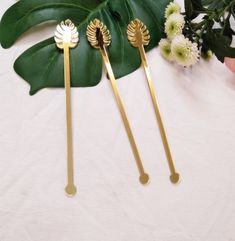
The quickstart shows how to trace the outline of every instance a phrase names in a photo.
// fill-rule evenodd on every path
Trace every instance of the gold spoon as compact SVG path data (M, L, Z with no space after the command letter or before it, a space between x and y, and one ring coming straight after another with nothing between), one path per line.
M154 88L153 82L151 77L150 70L147 59L145 51L144 46L148 46L150 41L150 35L147 27L138 19L133 20L128 26L127 31L128 39L133 47L138 48L139 50L143 66L145 71L152 100L160 132L165 151L167 158L170 171L171 172L170 179L172 183L178 183L180 178L180 175L176 172L169 145L166 133L161 116L156 95Z
M79 35L77 27L70 21L72 20L63 21L57 26L54 37L57 47L64 50L64 79L65 83L66 101L66 110L67 132L67 174L68 182L65 190L68 196L75 196L77 190L74 184L74 177L73 156L72 133L71 100L71 94L70 90L71 86L70 79L70 48L75 48L79 41Z
M89 26L87 28L87 33L88 41L90 42L91 46L97 49L99 49L101 54L108 73L108 74L113 90L115 96L126 130L132 149L134 155L136 160L137 165L140 175L139 179L142 185L143 184L147 184L149 181L149 175L145 173L145 172L139 153L127 116L125 110L122 100L120 96L117 84L112 68L106 48L107 47L111 44L111 36L109 31L105 25L100 21L100 20L96 19L92 21L91 21Z

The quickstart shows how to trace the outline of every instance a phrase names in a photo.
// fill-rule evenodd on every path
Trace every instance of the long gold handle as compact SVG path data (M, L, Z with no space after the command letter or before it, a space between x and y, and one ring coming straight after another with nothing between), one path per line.
M140 175L139 179L142 184L147 184L149 180L149 175L145 173L145 172L136 143L127 117L123 103L121 98L119 92L116 80L114 75L112 69L107 52L105 46L103 46L100 50L106 67L109 77L114 93L117 102L123 121L132 149L137 165Z
M139 46L139 50L141 57L143 66L147 77L148 85L150 92L155 112L159 127L161 136L165 151L168 162L169 167L171 174L170 179L172 183L176 183L178 182L180 177L178 173L176 172L175 168L170 149L166 133L159 108L158 102L150 72L150 70L148 66L147 58L145 52L144 46L142 44L140 48Z
M67 175L68 181L67 185L65 189L66 193L70 196L74 196L76 193L76 187L74 184L74 175L73 158L73 154L72 135L72 131L71 104L71 93L70 72L70 62L69 45L65 43L64 48L64 76L65 82L66 102L66 112L67 132Z

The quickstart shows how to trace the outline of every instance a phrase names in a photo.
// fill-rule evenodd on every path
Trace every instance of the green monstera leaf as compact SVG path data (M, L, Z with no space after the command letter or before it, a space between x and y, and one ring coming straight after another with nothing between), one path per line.
M127 26L131 20L138 18L142 20L150 30L151 38L147 51L155 47L164 35L164 10L171 0L68 0L20 0L6 11L0 23L0 41L3 48L10 48L22 34L35 25L51 20L58 22L69 18L77 25L80 35L80 43L76 48L71 50L71 71L72 87L89 87L97 85L100 81L102 76L102 60L99 52L91 47L88 42L86 36L86 29L89 22L95 18L98 18L104 22L110 30L112 37L112 43L108 50L115 75L118 79L136 70L141 65L138 51L129 44L126 34ZM42 88L51 87L64 87L63 70L63 52L56 47L53 37L37 44L22 54L15 62L14 68L17 73L31 85L30 94L33 95Z

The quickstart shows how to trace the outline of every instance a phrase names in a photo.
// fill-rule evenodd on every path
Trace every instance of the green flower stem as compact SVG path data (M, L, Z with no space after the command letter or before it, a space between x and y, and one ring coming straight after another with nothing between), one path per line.
M221 17L227 12L232 12L235 4L235 0L234 0L230 2L228 6L223 9L220 14L220 18Z

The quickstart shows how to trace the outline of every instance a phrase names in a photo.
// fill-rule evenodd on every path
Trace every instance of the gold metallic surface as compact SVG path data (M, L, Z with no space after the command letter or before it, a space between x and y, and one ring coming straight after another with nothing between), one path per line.
M145 71L152 100L153 105L157 120L161 136L165 151L168 162L169 167L171 174L170 179L172 183L178 183L180 178L180 175L176 172L167 137L160 111L155 90L152 79L144 47L148 45L150 41L150 35L147 27L138 19L133 20L128 26L127 31L128 39L133 47L138 48L139 50L143 66Z
M128 24L127 33L128 39L133 47L138 48L141 46L145 46L149 45L150 40L150 36L149 31L145 25L138 19L133 20L135 21L131 21L129 25Z
M105 25L100 21L100 20L96 19L95 20L91 22L87 29L87 36L88 40L93 47L100 50L106 69L108 73L112 88L116 99L123 122L128 136L133 153L135 157L136 163L140 174L139 181L143 184L147 184L149 181L149 176L145 172L139 153L128 119L118 88L117 84L112 68L106 48L106 47L110 45L111 41L111 37L109 31Z
M65 190L68 196L73 197L76 193L76 187L74 184L74 178L73 155L72 132L72 127L71 94L70 90L71 86L70 79L70 48L74 48L78 45L79 37L78 30L70 20L66 20L65 22L61 22L61 24L57 26L55 33L55 37L54 37L57 47L64 50L64 79L65 83L66 103L66 111L67 133L67 174L68 182Z
M91 46L97 49L100 49L100 44L103 46L108 47L111 43L111 36L109 30L108 30L106 25L105 25L98 19L93 19L95 20L91 21L87 28L87 36L89 43L90 41ZM99 33L98 34L97 29L99 29ZM100 36L97 35L100 33ZM102 39L100 38L101 36L102 38ZM100 43L101 42L103 43Z

